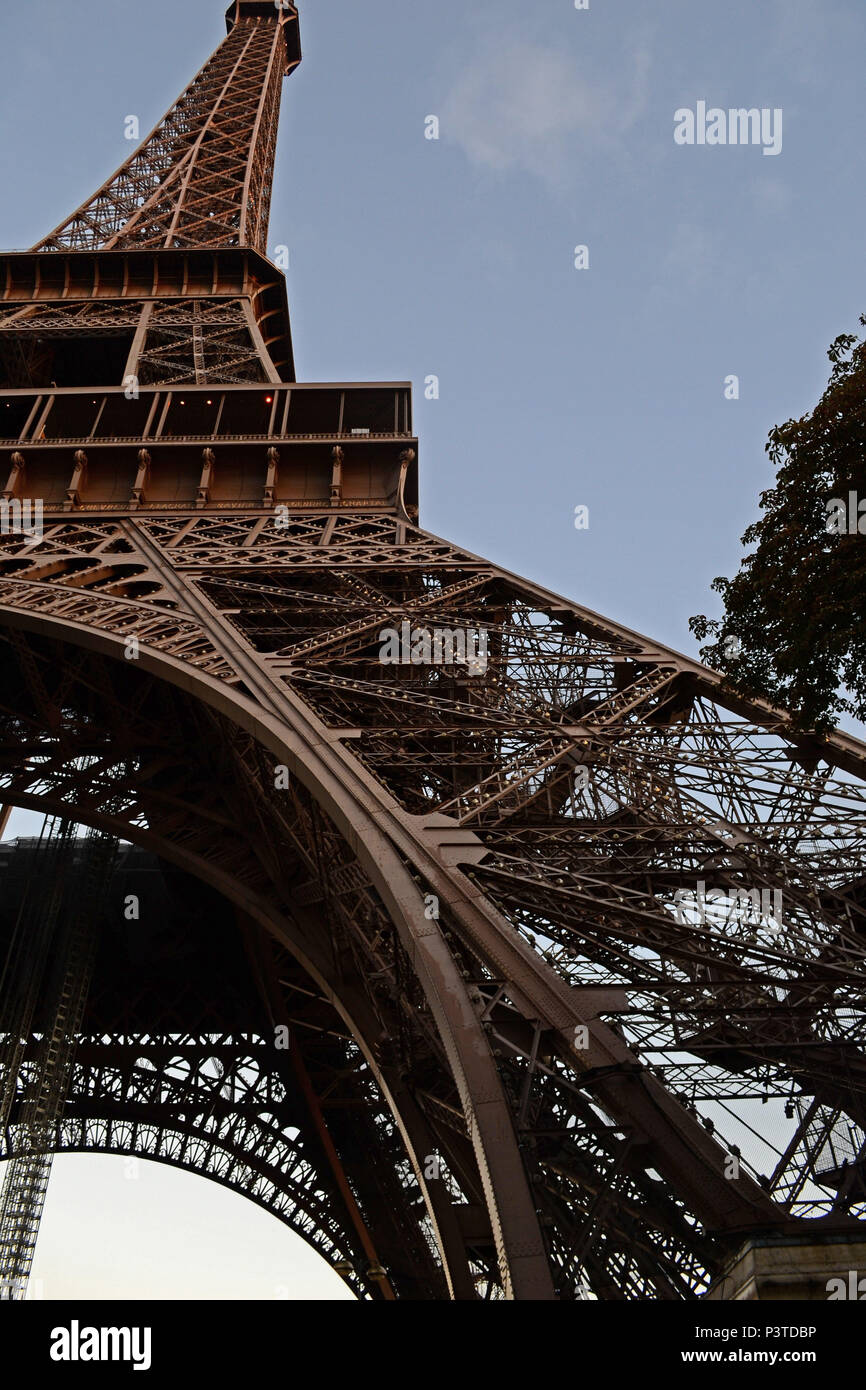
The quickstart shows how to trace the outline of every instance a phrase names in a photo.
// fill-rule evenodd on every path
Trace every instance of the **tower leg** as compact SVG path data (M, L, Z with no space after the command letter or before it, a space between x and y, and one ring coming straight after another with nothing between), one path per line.
M25 1298L49 1180L57 1128L70 1086L75 1048L92 974L100 901L115 852L115 841L91 831L83 843L75 838L75 827L69 822L49 821L43 833L37 882L23 909L3 977L2 1009L17 999L25 1003L6 1042L2 1091L16 1136L15 1149L0 1192L0 1301L17 1301Z

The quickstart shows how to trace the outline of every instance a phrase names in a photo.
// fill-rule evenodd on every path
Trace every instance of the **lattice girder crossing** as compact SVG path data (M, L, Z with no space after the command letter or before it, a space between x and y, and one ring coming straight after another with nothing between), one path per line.
M573 608L569 624L551 595L544 629L540 596L510 576L506 615L503 573L402 523L340 515L324 548L320 540L331 519L298 518L288 540L273 523L206 517L137 519L138 563L160 572L160 555L170 555L171 632L154 626L154 644L237 697L240 687L292 698L341 762L350 758L367 791L390 813L389 835L422 887L440 891L445 940L472 994L499 990L487 1029L519 1116L545 1115L544 1130L561 1109L562 1072L583 1095L584 1115L597 1106L629 1120L614 1149L628 1147L630 1158L609 1170L632 1216L662 1194L634 1189L637 1156L700 1209L701 1238L682 1220L663 1219L669 1246L691 1233L686 1282L706 1279L718 1233L787 1221L760 1188L738 1208L731 1183L694 1175L694 1142L722 1169L725 1154L704 1129L700 1105L741 1103L750 1096L840 1093L856 1123L861 1099L860 1022L833 1023L847 996L851 1013L863 978L858 906L843 891L863 844L863 794L849 775L831 776L831 762L850 761L857 748L845 738L825 745L826 766L806 769L779 716L730 714L716 679L623 634L603 642L596 623ZM779 941L728 923L678 921L674 893L710 870L741 881L747 868L772 892L782 857L789 871L786 935ZM377 662L381 624L487 625L487 602L500 614L485 676ZM98 611L120 641L133 630L114 626L111 575L100 572L94 589L70 583L59 562L50 584L39 579L37 612L72 617L66 594L89 629ZM527 774L564 726L571 793L553 811L526 794ZM277 813L265 762L254 782L257 824ZM484 789L502 766L513 769L509 815ZM324 900L320 866L311 861L296 889L301 901ZM674 724L659 718L670 707L671 673L694 687ZM278 852L264 870L236 869L247 888L266 894L268 874L280 874ZM546 1016L541 1057L528 1033L514 1032L514 1010L526 1020ZM759 797L764 781L779 827L756 809L749 825L745 797ZM727 765L737 774L727 798L712 803L707 792ZM584 1022L594 1041L581 1067L569 1042ZM93 815L101 793L78 785L76 815ZM455 793L478 812L465 824L446 813ZM154 803L131 805L126 815L156 826ZM745 779L748 747L760 747L761 778ZM840 861L840 889L834 893L823 868L830 853ZM658 1266L654 1278L675 1297L685 1285ZM823 825L826 843L804 852L805 830ZM9 790L20 804L38 803L19 776ZM472 880L483 890L491 915L470 908ZM676 1166L683 1132L689 1133L689 1177ZM565 1221L563 1197L551 1192L549 1222ZM251 747L235 762L246 781L257 758ZM644 1132L634 1136L643 1096L652 1097ZM26 567L16 563L16 596L30 591ZM550 671L566 672L567 692L550 690ZM791 805L810 820L792 835ZM46 759L37 772L44 790L53 777ZM808 885L820 869L824 886L816 899ZM188 847L191 827L187 810L178 818ZM671 1076L681 1099L675 1102L661 1083ZM627 1294L635 1274L618 1273L619 1287ZM588 764L594 773L586 788L576 778ZM336 901L358 888L350 874ZM735 841L736 865L720 859ZM198 625L199 641L176 637ZM327 860L340 863L339 835ZM815 1215L830 1208L810 1194ZM551 1097L536 1111L535 1090ZM503 917L519 934L500 933ZM254 668L237 658L256 652ZM207 629L213 656L200 646ZM442 1102L424 1102L440 1116Z
M238 939L279 954L278 980L260 988L274 1017L312 997L315 1023L341 1052L306 1098L343 1212L358 1290L359 1248L376 1273L375 1296L678 1298L701 1296L746 1236L859 1229L865 1206L859 1176L866 1127L863 989L866 897L866 748L841 733L821 741L795 732L786 713L746 699L700 665L421 529L409 384L294 383L284 276L264 258L280 81L299 59L295 8L236 0L224 45L128 164L32 254L0 258L0 475L4 508L18 518L28 498L45 502L38 532L19 523L0 534L0 788L7 803L61 814L147 849L231 903ZM57 1143L119 1145L139 1101L81 1076L92 1112L73 1118ZM244 1159L265 1138L258 1128L231 1150L241 1186L278 1207L281 1177ZM324 1253L338 1250L320 1202L298 1220ZM153 1156L181 1163L192 1121L165 1145L148 1140ZM346 1074L354 1107L327 1112L334 1071ZM167 1009L136 1034L153 1046L170 1031ZM829 1148L849 1156L835 1168L814 1161ZM219 1177L224 1157L195 1159Z
M297 10L292 6L243 5L229 17L229 34L176 103L116 173L87 202L36 246L38 251L190 247L247 246L265 253L282 80L300 61Z

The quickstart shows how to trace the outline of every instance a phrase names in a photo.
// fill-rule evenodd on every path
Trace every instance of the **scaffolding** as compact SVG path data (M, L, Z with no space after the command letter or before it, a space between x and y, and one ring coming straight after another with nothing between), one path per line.
M0 1301L18 1301L25 1297L49 1181L56 1139L72 1077L75 1049L82 1022L94 964L101 913L117 847L114 840L94 830L77 839L75 823L50 818L45 820L0 979L0 1134L6 1135L11 1154L0 1193Z

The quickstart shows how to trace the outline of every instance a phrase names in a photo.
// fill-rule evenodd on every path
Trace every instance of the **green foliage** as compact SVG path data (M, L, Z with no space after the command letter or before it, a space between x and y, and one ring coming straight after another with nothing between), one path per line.
M715 639L700 652L706 663L724 674L731 685L791 711L799 728L827 732L844 712L866 721L866 509L860 516L864 534L828 531L828 504L836 498L848 505L850 492L866 503L866 341L848 333L837 338L828 353L832 368L828 386L813 412L772 430L766 448L777 471L775 487L759 496L763 517L747 529L741 541L750 550L734 579L717 578L711 587L723 597L724 615L719 621L700 616L690 619L690 628L699 640Z

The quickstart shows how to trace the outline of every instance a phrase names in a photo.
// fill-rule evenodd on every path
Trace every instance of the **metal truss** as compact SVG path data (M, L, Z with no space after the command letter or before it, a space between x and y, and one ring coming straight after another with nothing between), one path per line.
M862 1231L866 1126L863 987L866 896L866 748L840 733L822 741L794 731L786 713L747 699L700 665L425 531L418 524L408 389L292 386L283 279L263 261L280 77L298 60L295 10L239 0L230 10L228 39L166 120L117 176L30 256L6 258L0 338L9 390L7 501L45 496L44 534L0 536L0 782L4 802L50 812L130 842L209 890L209 910L250 964L245 1009L233 1017L228 1001L238 964L210 939L142 1014L131 981L116 981L113 1010L85 1021L76 1086L56 1144L147 1154L232 1184L296 1226L363 1294L383 1298L699 1298L747 1237ZM124 367L151 388L127 409L117 389L55 381L43 353L79 333L85 362L101 364L97 333L132 332ZM292 1106L272 1117L273 1024L292 1020Z
M27 1122L28 1099L41 1075L41 1043L30 1044L16 1070L4 1133L12 1167L40 1164L54 1151L125 1154L185 1168L248 1197L309 1241L362 1298L437 1298L445 1291L434 1242L414 1214L407 1226L403 1199L410 1169L391 1118L353 1040L313 983L283 951L263 941L249 922L240 928L231 905L177 871L170 875L150 856L127 846L111 886L111 900L99 917L99 958L62 1111L50 1121L51 1134L35 1135ZM36 861L32 842L6 847L1 943ZM118 933L130 890L142 915ZM272 1018L285 1020L286 1037L279 1039ZM269 977L269 990L259 990L263 961Z
M145 141L96 193L34 249L41 251L110 249L250 246L265 255L282 79L300 61L296 46L297 13L293 6L271 7L268 16L261 15L262 6L241 5L237 22L232 19L229 35Z
M357 1242L316 1162L311 1161L287 1100L287 1089L271 1066L269 1039L226 1036L152 1038L138 1035L130 1039L122 1037L82 1038L70 1104L53 1137L53 1151L123 1155L166 1164L208 1178L256 1203L300 1236L339 1272L360 1299L375 1296L375 1277L357 1249ZM14 1127L9 1142L14 1153L28 1152ZM381 1119L376 1143L388 1142L387 1130ZM427 1294L434 1298L438 1289L434 1279Z
M113 841L91 831L84 841L76 842L69 823L48 821L30 861L34 881L25 889L2 980L3 1011L9 1020L0 1065L3 1103L0 1115L4 1129L14 1117L18 1138L0 1190L0 1299L19 1299L25 1296L51 1169L54 1135L70 1090L77 1039L81 1030L98 938L97 919L115 848ZM32 1046L34 1030L41 1030L38 1045ZM29 1065L24 1065L28 1050L35 1054Z
M83 644L79 656L34 655L34 642L12 632L6 673L18 666L20 685L2 700L16 731L0 755L5 800L55 809L149 845L217 885L261 920L324 912L329 940L369 1014L368 1057L407 1078L427 1134L416 1163L434 1155L454 1218L474 1285L508 1287L491 1215L471 1117L431 1003L384 900L383 888L290 748L280 761L244 724L247 704L315 728L350 801L354 776L387 818L389 839L419 890L416 926L446 949L496 1068L554 1286L567 1296L588 1285L602 1298L699 1294L743 1230L781 1230L806 1217L862 1214L863 1010L862 882L866 803L856 769L860 746L842 737L817 745L789 733L783 713L746 707L712 675L405 523L374 516L298 517L287 530L246 517L202 515L60 520L28 560L20 537L5 542L7 607ZM382 632L410 626L488 633L487 669L474 675L455 665L381 664ZM849 1118L847 1158L834 1166L800 1157L797 1114L813 1102ZM783 893L780 925L731 908L737 890ZM88 632L123 645L138 633L143 662L97 659ZM703 921L681 900L702 882L720 893ZM179 666L200 677L199 702L166 687ZM21 710L27 709L39 759L21 766ZM771 1104L777 1133L750 1143L761 1102ZM275 792L274 769L282 761L292 769L291 795ZM349 988L316 960L338 997ZM308 967L297 919L287 930ZM740 1165L736 1182L721 1177L732 1155ZM438 919L424 917L429 896L438 899ZM50 731L61 717L67 749Z
M282 82L301 60L295 7L242 3L229 10L229 34L165 117L117 172L68 219L33 249L39 253L79 253L72 278L80 274L80 253L165 252L246 249L265 257ZM155 267L137 276L140 299L129 298L122 306L65 302L70 286L59 287L55 302L20 306L0 315L0 379L15 385L45 384L59 373L43 347L46 334L53 340L71 337L104 343L106 339L129 338L115 382L212 384L280 380L267 352L252 299L218 297L216 275L186 271L183 283L189 289L167 303L154 298L159 273ZM97 281L110 284L116 279L116 265L103 259Z

